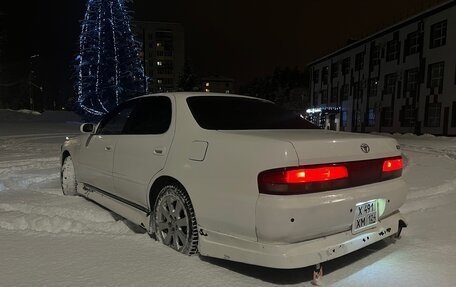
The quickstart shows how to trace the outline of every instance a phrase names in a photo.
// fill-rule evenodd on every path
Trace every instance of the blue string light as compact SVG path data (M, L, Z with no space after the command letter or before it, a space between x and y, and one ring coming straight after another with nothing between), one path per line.
M77 84L76 88L78 95L76 103L78 111L87 119L96 120L111 110L120 103L132 97L147 93L147 87L144 70L139 55L139 46L135 39L130 26L130 18L126 9L125 0L88 0L86 11L82 24L79 42L79 54L76 58L77 64Z

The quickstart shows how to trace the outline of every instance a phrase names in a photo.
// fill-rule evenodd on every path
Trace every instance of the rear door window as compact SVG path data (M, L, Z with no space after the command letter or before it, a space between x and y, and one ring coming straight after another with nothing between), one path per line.
M124 134L162 134L168 131L171 123L172 107L170 99L164 96L155 96L153 97L147 97L138 99L136 106L128 120L123 131Z

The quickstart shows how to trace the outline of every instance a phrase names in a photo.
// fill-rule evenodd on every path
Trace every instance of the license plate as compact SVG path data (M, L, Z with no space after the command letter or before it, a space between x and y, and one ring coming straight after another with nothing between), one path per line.
M352 227L352 233L356 233L371 227L375 225L378 219L377 206L377 200L372 200L370 201L356 204L354 221Z

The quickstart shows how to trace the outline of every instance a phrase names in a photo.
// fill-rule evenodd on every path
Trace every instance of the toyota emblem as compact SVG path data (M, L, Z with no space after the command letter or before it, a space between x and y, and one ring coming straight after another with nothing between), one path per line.
M364 143L362 145L361 143L361 147L360 145L362 151L365 153L369 153L370 149L369 145L368 145Z

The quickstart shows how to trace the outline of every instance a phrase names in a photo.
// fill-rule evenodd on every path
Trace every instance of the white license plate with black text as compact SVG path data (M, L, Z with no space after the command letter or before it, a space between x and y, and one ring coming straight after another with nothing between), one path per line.
M378 219L377 204L377 200L372 200L370 201L356 204L354 212L355 216L354 217L354 221L352 227L352 233L356 233L371 227L377 224Z

